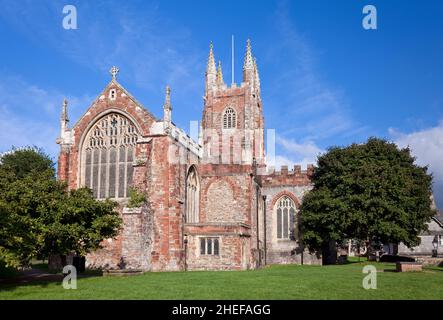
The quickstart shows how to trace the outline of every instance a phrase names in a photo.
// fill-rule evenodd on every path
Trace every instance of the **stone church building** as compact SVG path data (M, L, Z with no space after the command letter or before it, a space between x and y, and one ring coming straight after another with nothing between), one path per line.
M117 238L104 240L103 248L88 255L86 261L88 267L107 269L132 269L150 271L211 270L242 270L258 268L266 264L286 264L291 263L320 264L322 259L300 248L300 222L299 207L304 194L311 188L310 178L313 168L310 164L304 172L299 165L290 170L285 165L278 171L266 166L264 135L265 126L261 96L259 72L248 40L243 68L243 82L239 85L225 85L220 64L216 68L212 43L207 63L202 117L198 141L194 141L172 122L172 109L169 86L166 90L163 119L157 118L134 98L117 80L118 68L111 68L112 79L75 125L69 126L67 102L63 103L59 143L58 178L67 181L69 188L90 187L98 200L108 198L118 201L124 227ZM130 189L144 195L145 202L138 207L128 207Z

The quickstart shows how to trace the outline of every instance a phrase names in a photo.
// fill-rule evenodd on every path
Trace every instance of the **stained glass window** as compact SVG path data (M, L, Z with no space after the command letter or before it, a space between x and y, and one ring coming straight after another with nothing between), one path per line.
M277 229L276 227L277 233L277 239L287 239L296 240L297 236L296 232L297 228L296 213L296 207L294 202L290 197L284 196L277 201L276 209Z
M92 189L95 197L100 199L109 198L127 198L132 181L133 169L133 162L135 154L135 148L139 135L135 126L129 119L120 114L115 113L111 113L98 120L96 124L91 128L86 137L83 147L83 161L82 168L84 185Z

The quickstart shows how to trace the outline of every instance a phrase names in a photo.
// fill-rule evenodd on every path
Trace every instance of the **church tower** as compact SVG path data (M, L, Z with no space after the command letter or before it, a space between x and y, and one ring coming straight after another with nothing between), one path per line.
M256 60L253 56L250 41L248 39L243 67L243 80L239 87L234 83L229 87L224 83L221 62L216 67L213 46L211 42L206 70L204 108L202 121L203 155L203 162L215 164L240 164L251 165L255 162L259 165L263 165L265 160L264 143L264 122L260 89L260 80Z

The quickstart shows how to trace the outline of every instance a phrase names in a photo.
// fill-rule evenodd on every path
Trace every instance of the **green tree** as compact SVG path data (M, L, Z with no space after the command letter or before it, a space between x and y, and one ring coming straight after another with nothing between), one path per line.
M110 200L98 201L94 199L90 190L85 188L69 191L65 183L57 180L55 176L54 164L48 155L44 154L42 150L27 148L13 151L0 157L0 258L6 265L15 267L28 264L31 258L38 256L46 257L51 253L57 253L63 255L72 252L83 254L99 247L100 242L104 239L116 236L121 224L121 219L115 209L118 204Z
M0 258L9 266L15 267L27 264L31 258L37 254L43 240L41 232L43 226L40 218L42 211L51 200L54 194L63 191L55 179L55 173L54 166L50 158L39 149L33 148L25 148L23 149L14 149L0 157L0 235Z
M318 166L314 171L312 179L315 188L305 196L301 209L302 219L302 241L312 250L320 250L332 241L340 243L346 239L355 239L367 242L372 241L386 243L404 243L409 247L419 244L418 234L427 228L427 224L434 213L431 208L432 176L427 173L428 168L417 166L409 148L399 150L395 144L376 138L371 138L364 144L354 144L344 148L334 147L318 158Z
M55 207L48 210L42 218L44 226L42 234L45 242L40 251L42 255L47 256L51 253L56 253L62 256L73 252L79 255L84 255L92 250L99 248L103 239L112 238L116 236L121 225L122 221L119 215L115 210L117 203L108 199L104 201L98 201L93 198L92 190L86 188L81 188L61 193L60 198L55 203Z
M15 178L20 179L32 172L39 172L50 171L55 174L54 164L50 157L41 149L36 147L28 147L24 148L14 148L0 157L0 167L4 170L12 174Z

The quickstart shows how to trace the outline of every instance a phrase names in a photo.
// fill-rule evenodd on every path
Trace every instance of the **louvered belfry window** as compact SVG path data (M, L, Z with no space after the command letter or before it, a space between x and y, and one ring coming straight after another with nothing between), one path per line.
M98 120L96 124L91 128L87 135L83 145L83 151L84 161L83 163L84 185L92 189L95 198L100 199L109 198L116 199L127 198L133 175L133 164L135 153L135 148L139 134L134 124L126 117L120 114L115 113L111 113Z
M235 111L231 108L227 108L223 116L223 129L229 129L236 128L236 115Z

